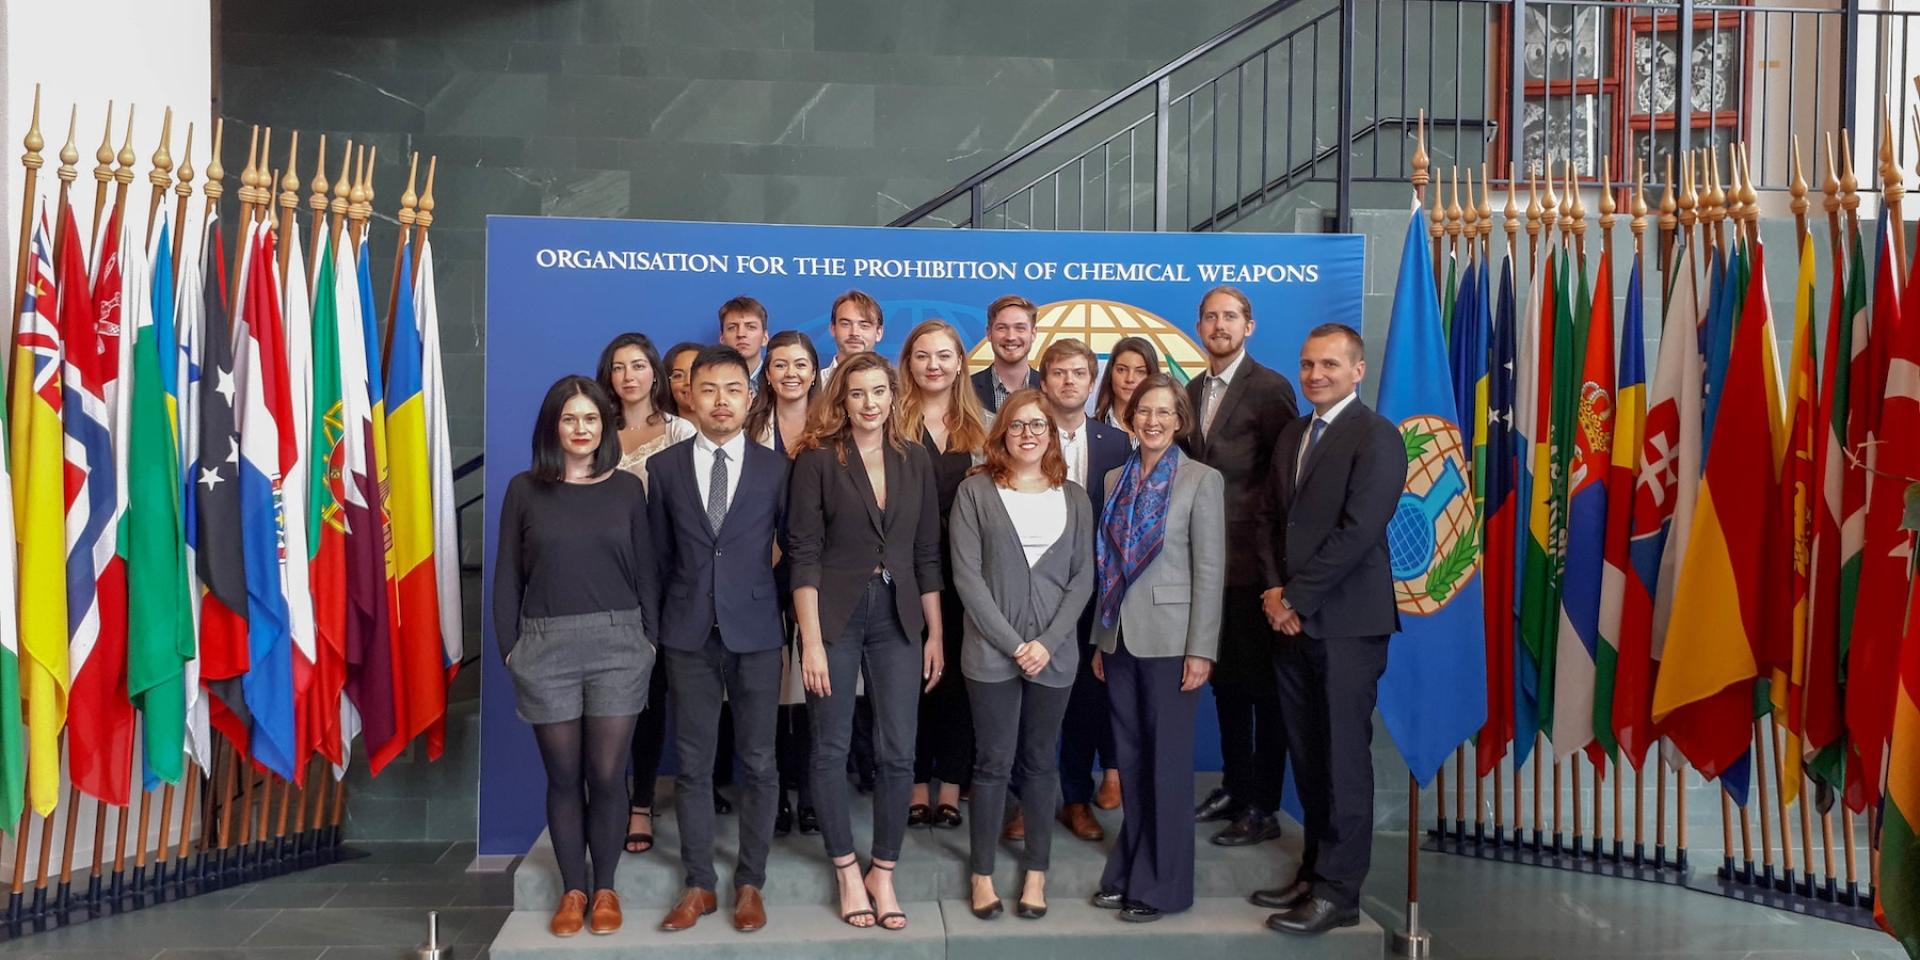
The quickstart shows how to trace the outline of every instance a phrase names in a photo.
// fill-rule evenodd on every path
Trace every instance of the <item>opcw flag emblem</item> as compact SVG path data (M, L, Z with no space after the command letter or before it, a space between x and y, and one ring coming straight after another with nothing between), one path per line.
M1470 580L1478 565L1477 527L1472 490L1461 434L1454 424L1435 415L1419 414L1399 422L1406 455L1407 475L1396 511L1388 524L1387 533L1397 606L1404 613L1428 615L1445 608L1459 587Z

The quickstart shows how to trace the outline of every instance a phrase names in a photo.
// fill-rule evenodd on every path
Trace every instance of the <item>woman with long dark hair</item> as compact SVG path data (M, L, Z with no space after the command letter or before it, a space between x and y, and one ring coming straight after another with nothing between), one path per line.
M902 387L901 417L903 431L918 436L933 465L941 526L942 555L948 552L948 520L958 488L985 451L987 432L977 393L965 373L966 351L958 330L942 319L929 319L910 332L901 353ZM971 783L974 745L967 692L963 684L950 682L935 686L921 698L913 784L907 825L953 829L963 825L959 802L961 791ZM940 596L946 662L959 662L964 612L950 572ZM940 784L936 798L929 789L935 780Z
M1084 488L1068 480L1057 423L1038 390L1025 389L1010 395L1000 408L985 448L985 462L959 486L950 523L950 570L966 611L961 657L977 752L973 775L975 816L971 832L971 911L981 919L994 919L1003 909L991 881L1009 777L1016 781L1024 810L1053 810L1060 778L1056 748L1079 667L1079 619L1093 593L1093 509ZM1051 817L1035 816L1028 821L1024 839L1023 878L1015 909L1022 918L1036 919L1046 914L1045 877L1049 865Z
M592 863L592 932L605 935L620 927L620 906L614 883L620 852L626 766L635 718L647 704L649 674L653 669L658 586L647 520L645 488L638 478L617 468L621 449L609 426L615 414L609 397L594 380L568 375L550 387L534 423L531 468L511 479L501 502L492 614L496 640L515 688L518 715L532 726L547 775L546 816L565 891L549 927L556 936L572 936L587 922L588 858Z
M1094 417L1120 428L1131 436L1132 429L1125 416L1128 405L1141 383L1161 372L1157 351L1151 341L1139 336L1128 336L1116 341L1109 351L1107 363L1096 392Z
M813 409L793 463L788 512L791 572L812 738L811 779L826 848L835 869L842 918L852 926L901 930L906 924L891 878L904 840L920 694L941 682L944 647L939 601L942 571L934 471L924 448L904 433L898 411L898 379L885 359L871 352L844 357ZM864 673L873 710L876 769L870 872L861 876L851 826L845 767L851 739L856 677Z
M746 436L781 455L783 463L791 464L790 454L805 430L808 405L820 389L817 353L809 336L797 331L781 331L771 336L745 423ZM798 824L803 834L819 832L807 770L809 742L808 723L798 657L799 647L793 621L788 559L783 555L775 559L775 577L788 627L789 647L776 726L776 757L781 782L774 831L776 836L788 835L795 825L796 813L787 796L790 790L798 793Z
M704 344L689 342L680 342L669 348L663 358L673 403L670 412L682 416L690 407L688 392L693 361L704 348Z
M647 482L646 463L654 454L693 435L692 423L673 414L672 392L651 339L634 331L615 336L603 349L597 364L596 381L617 404L609 426L618 438L620 457L617 467ZM653 807L665 727L667 670L656 670L651 673L647 707L636 720L631 751L633 774L625 848L630 853L644 853L653 847Z

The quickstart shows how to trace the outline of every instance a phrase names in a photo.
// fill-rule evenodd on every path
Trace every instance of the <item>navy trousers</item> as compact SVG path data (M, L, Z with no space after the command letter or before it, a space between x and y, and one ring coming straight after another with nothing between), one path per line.
M1165 912L1183 911L1192 905L1194 894L1195 852L1193 748L1198 691L1180 692L1185 657L1135 658L1121 637L1114 653L1103 658L1111 709L1114 752L1123 790L1123 824L1102 876L1101 889Z

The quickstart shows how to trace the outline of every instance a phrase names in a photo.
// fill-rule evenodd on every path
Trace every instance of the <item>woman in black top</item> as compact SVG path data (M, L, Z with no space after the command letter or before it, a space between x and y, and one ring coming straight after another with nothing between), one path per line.
M942 557L948 554L948 519L959 485L982 456L987 433L978 397L965 373L966 352L958 331L945 320L933 319L919 324L908 336L902 351L902 428L909 436L917 434L933 465L940 521ZM946 681L921 697L913 786L907 824L951 829L963 825L958 799L963 788L970 784L974 750L971 713L966 689L962 683ZM958 663L963 630L963 610L949 571L941 590L941 612L946 662ZM939 781L938 805L930 804L930 783Z
M531 469L512 478L502 500L492 608L495 638L515 685L518 714L532 725L547 774L548 826L566 891L549 927L558 937L576 934L586 920L588 854L593 862L592 932L609 934L620 926L620 910L615 888L626 802L625 772L635 718L646 705L659 594L641 480L617 467L620 453L609 396L591 379L569 375L550 387L535 422Z
M1128 336L1116 341L1108 355L1108 360L1095 396L1094 417L1123 430L1131 437L1133 429L1124 416L1132 397L1142 382L1160 372L1157 350L1150 341L1141 336Z
M788 510L790 565L812 737L811 777L826 849L836 869L842 918L853 926L902 930L908 922L893 891L892 874L904 838L920 693L939 683L945 658L938 592L942 581L937 492L926 449L903 434L897 411L897 380L889 363L873 353L860 353L842 362L813 408L792 467ZM855 683L863 668L873 709L876 768L870 873L860 876L849 816L845 764L850 745Z

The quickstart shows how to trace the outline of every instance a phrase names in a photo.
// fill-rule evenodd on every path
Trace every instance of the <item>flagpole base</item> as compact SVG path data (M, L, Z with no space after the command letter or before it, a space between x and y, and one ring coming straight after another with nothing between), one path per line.
M1391 947L1393 956L1419 959L1431 957L1432 943L1430 934L1425 931L1396 931L1393 935Z

